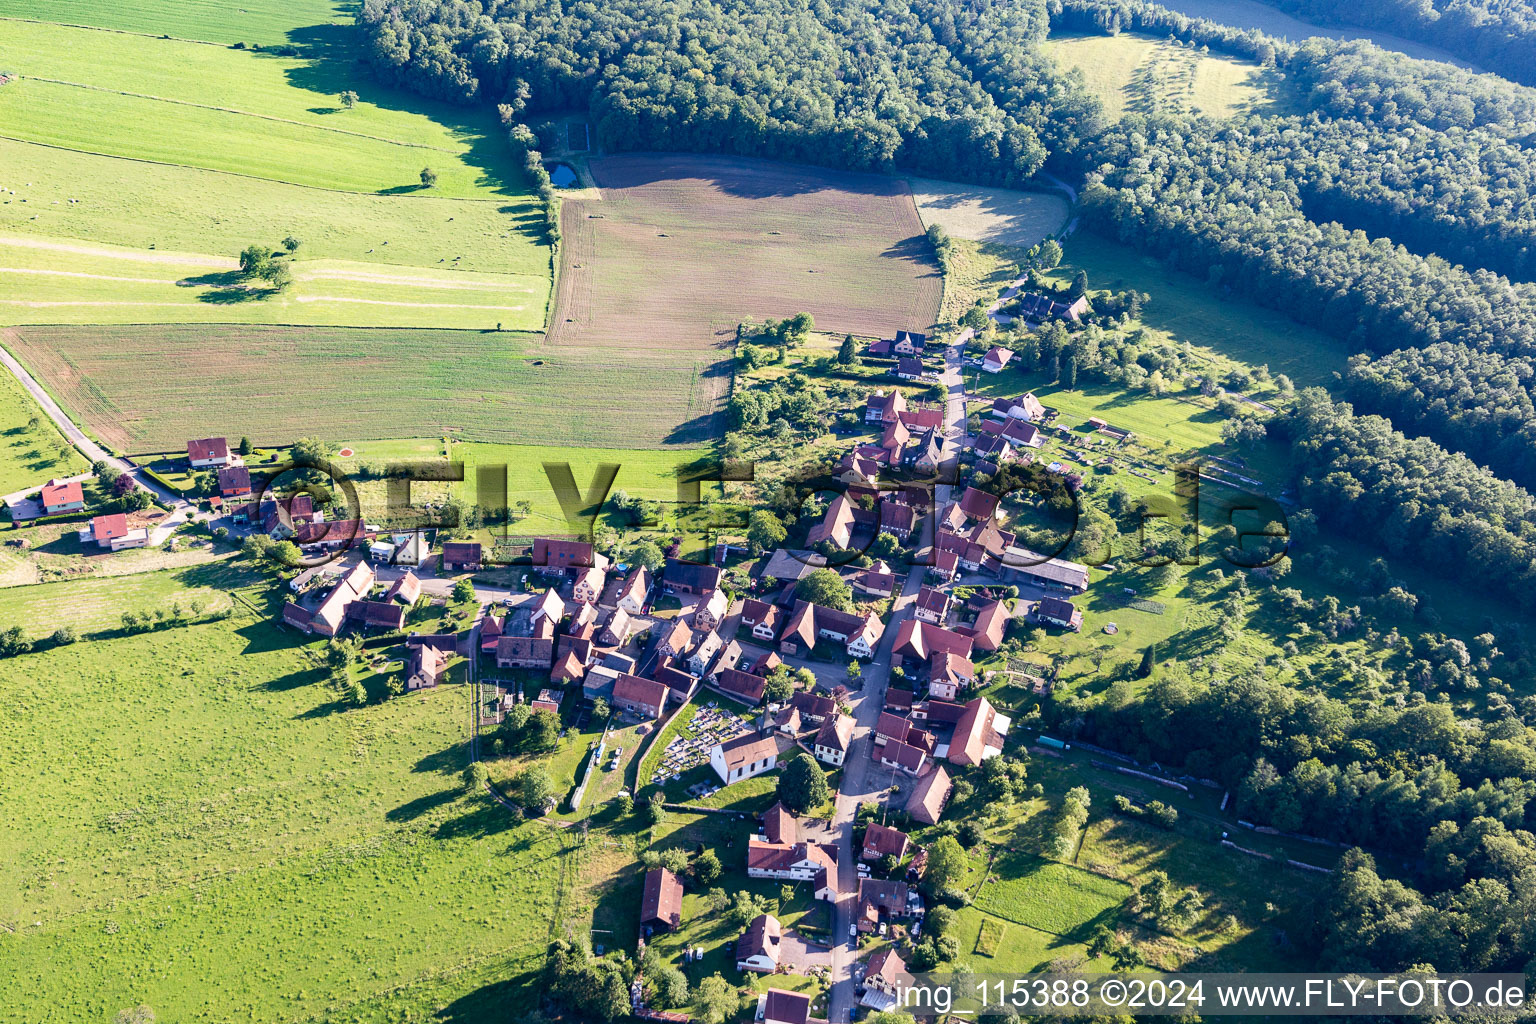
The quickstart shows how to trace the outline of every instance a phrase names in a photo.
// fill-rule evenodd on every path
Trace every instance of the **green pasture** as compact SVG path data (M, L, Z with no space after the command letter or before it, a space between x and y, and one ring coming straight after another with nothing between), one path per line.
M12 243L49 247L55 253L114 245L140 251L144 261L156 256L147 250L210 254L230 261L249 244L277 245L289 234L301 241L298 257L548 278L550 251L535 234L542 220L536 204L518 196L495 202L470 202L431 195L387 196L328 191L195 168L144 163L0 139L0 234Z
M318 667L268 624L243 615L220 622L76 644L0 662L0 690L7 699L10 740L0 758L0 810L10 824L0 843L0 956L6 964L0 1020L105 1020L122 1007L147 1002L165 1019L303 1018L445 974L487 956L532 955L544 948L562 875L562 836L536 823L515 827L499 806L460 796L467 718L462 687L446 687L356 709L339 706Z
M68 444L58 430L10 373L0 369L0 494L7 494L28 487L40 485L50 478L70 476L86 471L90 467L73 447ZM33 417L37 417L37 427L29 427Z
M467 151L424 147L237 112L56 83L23 77L0 92L0 133L9 138L108 156L237 173L245 176L333 190L398 195L426 194L454 198L494 198L524 194L520 173L510 161L510 150L501 145L502 161L493 165L475 164ZM432 168L439 178L430 190L418 180L423 166Z
M223 562L177 569L47 583L5 589L0 626L19 625L30 639L42 639L64 624L72 627L82 636L100 632L115 632L122 628L121 616L126 612L150 616L179 609L181 616L198 618L230 610L233 603L227 588L250 585L250 574ZM132 558L134 551L87 556L93 559ZM194 601L202 605L202 613L195 613L191 606Z
M1118 117L1128 111L1145 113L1182 111L1221 117L1253 112L1272 112L1280 89L1260 65L1223 55L1207 53L1163 39L1122 33L1116 35L1056 36L1046 41L1045 50L1066 68L1082 71L1087 90L1099 98L1110 117Z
M0 4L0 16L98 27L128 32L165 35L230 44L238 42L275 45L293 38L301 28L350 22L354 5L346 0L241 0L237 5L213 0L138 0L131 4L110 4L95 0L3 0Z
M989 878L975 900L979 908L1003 919L1060 935L1076 933L1087 922L1110 918L1129 893L1127 885L1069 865L1044 860L1028 854L1006 852L1000 854L990 867Z

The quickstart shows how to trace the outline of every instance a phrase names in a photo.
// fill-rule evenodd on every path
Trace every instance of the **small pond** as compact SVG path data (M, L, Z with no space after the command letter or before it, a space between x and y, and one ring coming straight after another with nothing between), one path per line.
M577 175L572 167L563 163L553 165L549 169L550 178L553 185L560 188L568 188L577 184L579 180Z

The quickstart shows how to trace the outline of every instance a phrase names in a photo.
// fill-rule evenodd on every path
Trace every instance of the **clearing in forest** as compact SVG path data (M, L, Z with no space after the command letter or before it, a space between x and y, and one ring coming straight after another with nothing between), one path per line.
M1054 37L1046 42L1046 51L1067 67L1082 70L1088 90L1100 99L1108 116L1117 118L1125 113L1196 112L1221 117L1251 112L1263 112L1275 102L1278 91L1264 70L1256 64L1145 36L1124 34Z
M915 203L924 225L939 224L952 237L974 241L999 243L1026 249L1057 233L1065 226L1070 209L1066 200L1058 194L985 187L925 178L908 178Z

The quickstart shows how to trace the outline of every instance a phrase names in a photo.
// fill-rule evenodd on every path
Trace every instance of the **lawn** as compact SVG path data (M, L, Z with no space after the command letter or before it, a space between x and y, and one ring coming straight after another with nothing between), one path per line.
M3 185L18 194L0 196L0 234L10 246L26 245L89 256L97 249L139 249L139 263L153 263L161 250L231 259L252 243L276 244L290 234L302 242L298 257L380 264L373 269L382 275L404 266L549 278L550 251L533 233L538 207L523 197L492 202L457 200L429 195L389 196L329 191L193 168L151 164L56 149L0 138L0 165L7 169Z
M966 907L959 910L954 933L961 948L961 959L969 963L975 971L990 974L1027 974L1046 970L1053 960L1084 956L1084 944L1080 941L1071 941L1054 934L1003 920L975 907Z
M293 284L279 293L244 279L234 258L207 254L76 246L0 238L0 258L9 298L0 299L0 324L252 323L374 327L384 326L477 329L539 330L543 325L549 290L548 277L496 275L329 260L290 260Z
M915 204L924 225L939 224L954 238L980 242L993 242L1026 249L1064 229L1071 209L1065 199L1057 194L982 187L924 178L908 178Z
M1100 98L1109 117L1118 117L1126 112L1196 112L1222 118L1248 112L1261 113L1274 112L1279 89L1259 65L1227 56L1206 53L1163 39L1123 33L1117 35L1055 36L1048 40L1044 49L1066 67L1082 70L1088 91Z
M670 445L688 402L689 381L669 371L667 355L594 363L547 352L528 333L170 325L81 328L37 327L0 330L0 339L86 428L107 445L126 452L161 452L184 446L187 437L248 435L258 445L287 444L301 435L344 441L453 435L464 439L583 446L622 444L639 449ZM177 366L176 374L144 374L144 366ZM612 415L613 405L627 406L622 418Z
M462 687L445 687L350 711L338 708L318 669L267 623L242 616L221 622L80 644L0 662L0 690L8 697L9 741L0 759L0 812L11 825L0 840L0 954L8 979L0 991L0 1020L105 1020L122 1007L147 1002L165 1019L350 1019L349 1008L424 982L438 994L457 988L444 979L487 958L519 963L541 952L553 923L566 839L536 822L514 827L500 807L460 796L466 720ZM471 969L463 984L479 987Z
M71 476L89 470L89 465L65 439L34 401L8 371L0 370L0 494L7 494L32 486L39 486L50 478ZM35 416L36 426L30 426Z
M344 0L243 0L237 5L208 0L139 0L132 4L105 4L97 0L0 0L0 16L44 20L156 35L167 34L179 37L223 43L248 42L271 46L285 42L297 28L350 22L353 4Z

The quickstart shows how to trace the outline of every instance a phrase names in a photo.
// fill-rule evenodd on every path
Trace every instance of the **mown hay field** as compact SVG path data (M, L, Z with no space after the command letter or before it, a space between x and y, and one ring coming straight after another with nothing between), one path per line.
M28 639L39 640L63 625L73 627L80 636L121 630L121 616L127 611L141 616L178 613L187 618L199 618L230 610L234 605L228 589L250 584L250 574L225 562L216 562L184 568L5 588L3 592L4 611L0 611L0 627L20 626ZM137 551L88 555L92 560L126 556L131 560ZM191 608L195 601L201 610Z
M211 0L136 0L132 3L107 3L102 0L0 0L0 17L40 20L230 44L244 42L266 45L282 44L293 37L295 29L351 22L353 5L345 0L242 0L237 4Z
M564 837L537 822L515 826L503 808L460 795L467 716L463 688L447 687L349 710L338 706L319 669L269 624L242 616L221 622L98 641L7 659L0 667L0 688L8 707L8 741L0 756L0 935L6 982L0 989L0 1021L108 1020L122 1007L148 1003L164 1020L347 1019L350 1003L366 1004L402 986L439 979L488 957L523 960L543 950L563 875Z
M1276 101L1278 91L1259 65L1149 37L1124 33L1114 36L1056 36L1046 41L1045 50L1066 67L1082 70L1088 90L1101 100L1109 117L1118 117L1127 111L1144 113L1177 111L1202 113L1217 117L1261 111Z
M108 446L129 454L183 449L187 438L215 434L247 436L260 446L282 446L303 435L337 441L454 435L462 439L563 445L656 448L678 443L679 428L699 407L697 374L676 368L667 352L624 359L612 352L602 361L572 358L541 346L537 335L466 331L211 326L33 327L0 330L0 339L83 425Z
M1062 230L1066 224L1070 208L1065 198L1059 194L984 187L924 178L908 178L919 215L925 225L940 224L951 237L973 241L998 243L1026 249Z
M281 292L243 278L235 258L157 249L150 251L0 235L0 324L254 323L478 329L539 330L543 325L549 289L548 277L483 274L348 261L295 259L288 261L293 283Z

